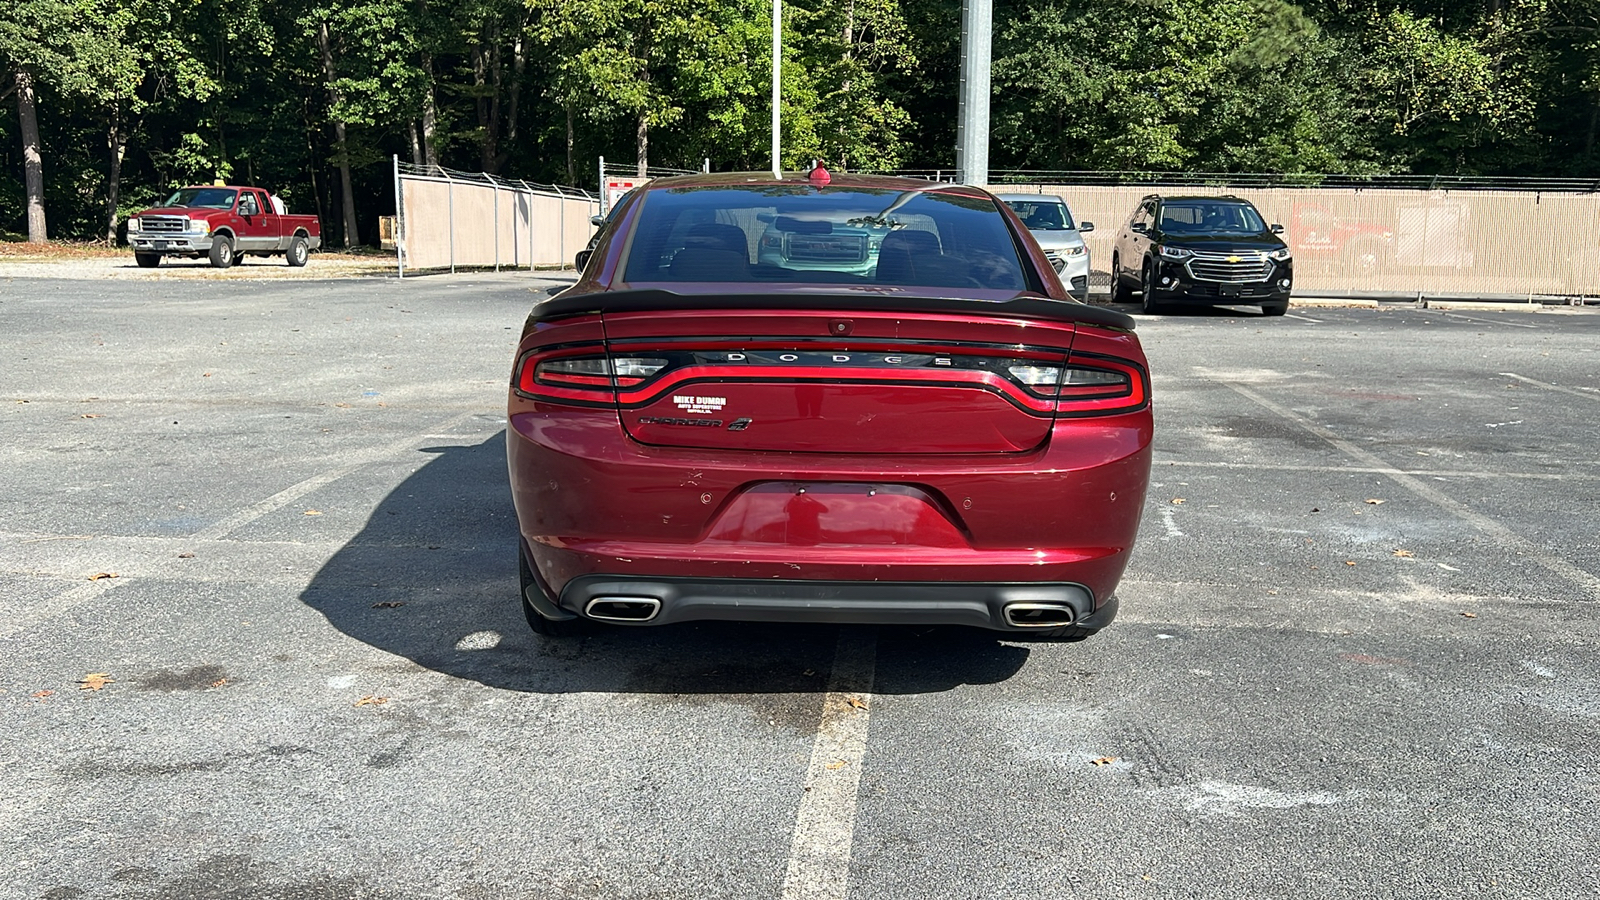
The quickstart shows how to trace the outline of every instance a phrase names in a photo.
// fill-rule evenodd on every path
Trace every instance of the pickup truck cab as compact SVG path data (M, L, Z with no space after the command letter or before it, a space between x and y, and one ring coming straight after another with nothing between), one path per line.
M194 186L177 189L162 206L142 211L128 219L128 239L140 268L156 268L163 256L194 258L207 257L214 268L229 268L245 255L265 257L282 255L291 267L305 266L310 250L321 248L320 222L314 215L291 215L281 211L282 201L260 188L240 186Z

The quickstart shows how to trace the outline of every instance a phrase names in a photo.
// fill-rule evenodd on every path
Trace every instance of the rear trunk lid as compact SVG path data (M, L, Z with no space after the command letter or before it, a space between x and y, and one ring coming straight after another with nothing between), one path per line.
M1064 366L1076 328L1072 321L1044 322L996 314L849 310L835 309L690 308L603 312L607 352L618 378L618 409L624 428L635 440L654 446L733 450L886 454L995 454L1031 451L1047 443L1056 413L1041 381Z

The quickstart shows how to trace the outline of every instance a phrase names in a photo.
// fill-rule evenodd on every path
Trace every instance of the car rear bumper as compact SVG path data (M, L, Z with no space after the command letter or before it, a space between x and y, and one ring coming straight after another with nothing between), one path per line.
M999 593L978 586L1081 590L1077 605L1110 596L1120 579L1138 528L1148 478L1151 436L1149 411L1058 424L1048 445L1027 453L983 455L838 455L710 451L650 447L628 439L614 420L606 425L553 410L511 415L507 449L514 501L529 561L563 607L580 613L568 590L596 579L641 579L688 585L761 583L792 585L855 585L841 611L783 601L759 606L767 617L847 614L851 609L897 621L922 621L921 615L979 625L996 620ZM680 615L724 618L751 601L737 591L728 602L698 599ZM941 600L919 614L914 597L939 598L947 585L961 585L961 597L989 597L955 612ZM915 584L916 591L877 597L873 585ZM723 596L696 586L695 597Z
M1092 632L1110 623L1118 611L1115 598L1109 595L1098 605L1086 586L1072 583L944 583L628 577L592 575L569 580L557 604L539 611L550 618L577 616L618 624L657 625L699 620L804 622L872 624L957 625L1023 633L1070 627Z

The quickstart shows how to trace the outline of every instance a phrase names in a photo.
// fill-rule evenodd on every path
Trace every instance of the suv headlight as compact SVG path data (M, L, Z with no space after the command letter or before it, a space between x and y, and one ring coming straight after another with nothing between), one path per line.
M209 234L211 230L211 223L207 219L188 219L189 225L188 231L204 234Z
M1184 248L1162 245L1159 248L1159 254L1162 258L1170 260L1185 260L1193 255L1192 251Z
M1060 249L1059 253L1066 257L1076 257L1083 256L1087 251L1086 247L1082 245L1075 245Z
M1283 248L1277 250L1271 251L1266 254L1269 259L1280 262L1287 261L1291 258L1291 251L1287 248Z
M138 231L142 230L141 225L141 220L137 217L131 217L127 220L128 230L131 231Z

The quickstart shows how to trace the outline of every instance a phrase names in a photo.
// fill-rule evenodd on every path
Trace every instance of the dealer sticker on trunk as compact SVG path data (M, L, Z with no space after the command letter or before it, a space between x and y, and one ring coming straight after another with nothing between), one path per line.
M710 396L674 395L673 400L677 407L681 410L692 413L709 414L719 412L726 404L726 398Z

